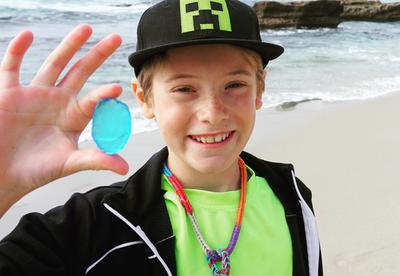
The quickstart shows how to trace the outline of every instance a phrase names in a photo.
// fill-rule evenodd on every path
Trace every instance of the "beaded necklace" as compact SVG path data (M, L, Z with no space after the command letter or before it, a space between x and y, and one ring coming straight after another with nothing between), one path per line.
M207 244L201 233L192 207L186 195L182 186L164 162L163 172L179 197L180 201L184 208L189 218L197 239L199 242L206 256L208 264L214 276L225 276L230 274L230 257L236 245L240 232L246 196L247 180L247 173L244 161L240 157L238 161L241 177L241 194L240 201L237 212L236 222L228 246L224 249L212 250ZM222 261L220 270L216 263Z

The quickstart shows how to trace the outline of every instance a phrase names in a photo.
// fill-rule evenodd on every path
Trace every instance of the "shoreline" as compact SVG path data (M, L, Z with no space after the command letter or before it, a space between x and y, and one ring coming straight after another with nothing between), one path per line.
M313 201L320 234L325 274L346 276L361 275L367 276L378 275L396 275L400 269L397 259L400 246L400 238L398 234L400 223L392 215L400 212L397 196L399 192L400 175L396 172L400 159L400 126L395 118L400 118L400 110L397 103L400 102L400 92L359 101L324 102L313 101L296 105L291 109L284 112L278 110L274 107L260 110L257 114L256 124L251 138L245 149L263 159L279 162L294 164L298 177L313 191ZM139 168L152 154L164 146L158 131L135 133L121 154L130 163L130 170L127 176L119 176L110 172L86 171L58 180L27 195L9 210L0 221L0 239L13 229L22 214L32 211L44 212L50 208L63 203L75 192L83 192L100 185L106 185L125 179ZM81 147L93 147L93 142L84 142Z
M287 101L270 105L263 106L261 110L268 110L273 109L277 112L289 112L304 104L307 104L311 102L319 102L323 104L342 104L360 102L372 100L377 98L386 97L400 92L400 90L371 96L362 98L348 99L339 99L329 100L315 97L305 98L297 100ZM158 131L158 128L155 121L149 122L149 120L142 117L138 117L142 115L138 115L140 112L139 107L133 107L132 102L135 102L134 98L129 100L121 100L129 106L132 118L132 135L130 139L134 139L135 136L142 133ZM93 141L91 135L91 121L87 128L83 131L78 143L82 146L85 146L85 143L92 143ZM268 99L264 99L264 101L268 101Z

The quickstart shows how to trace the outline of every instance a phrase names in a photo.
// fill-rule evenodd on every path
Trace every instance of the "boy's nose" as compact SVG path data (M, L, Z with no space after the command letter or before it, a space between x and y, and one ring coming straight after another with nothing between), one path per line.
M204 100L202 105L200 107L198 113L198 118L200 121L207 122L214 125L219 123L228 118L228 115L227 110L222 99L221 99L216 96L211 96Z

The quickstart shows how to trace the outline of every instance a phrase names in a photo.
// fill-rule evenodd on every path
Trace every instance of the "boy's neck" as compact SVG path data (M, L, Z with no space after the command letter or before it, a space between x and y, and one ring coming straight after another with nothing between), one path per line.
M205 190L215 192L224 192L238 190L240 189L240 172L239 167L237 162L233 162L235 163L224 171L212 174L210 173L202 173L195 170L185 165L184 168L176 166L173 162L168 162L168 166L172 172L179 181L183 188L188 189L194 189Z

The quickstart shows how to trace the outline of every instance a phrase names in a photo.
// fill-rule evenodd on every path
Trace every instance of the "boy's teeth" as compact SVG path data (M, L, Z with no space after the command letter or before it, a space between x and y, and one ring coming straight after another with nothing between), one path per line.
M200 136L193 137L196 141L207 144L213 143L217 143L223 141L228 137L230 133L223 133L225 134L221 134L214 136L210 136L198 137Z
M212 137L207 137L206 140L207 143L213 143L214 142L214 138Z

